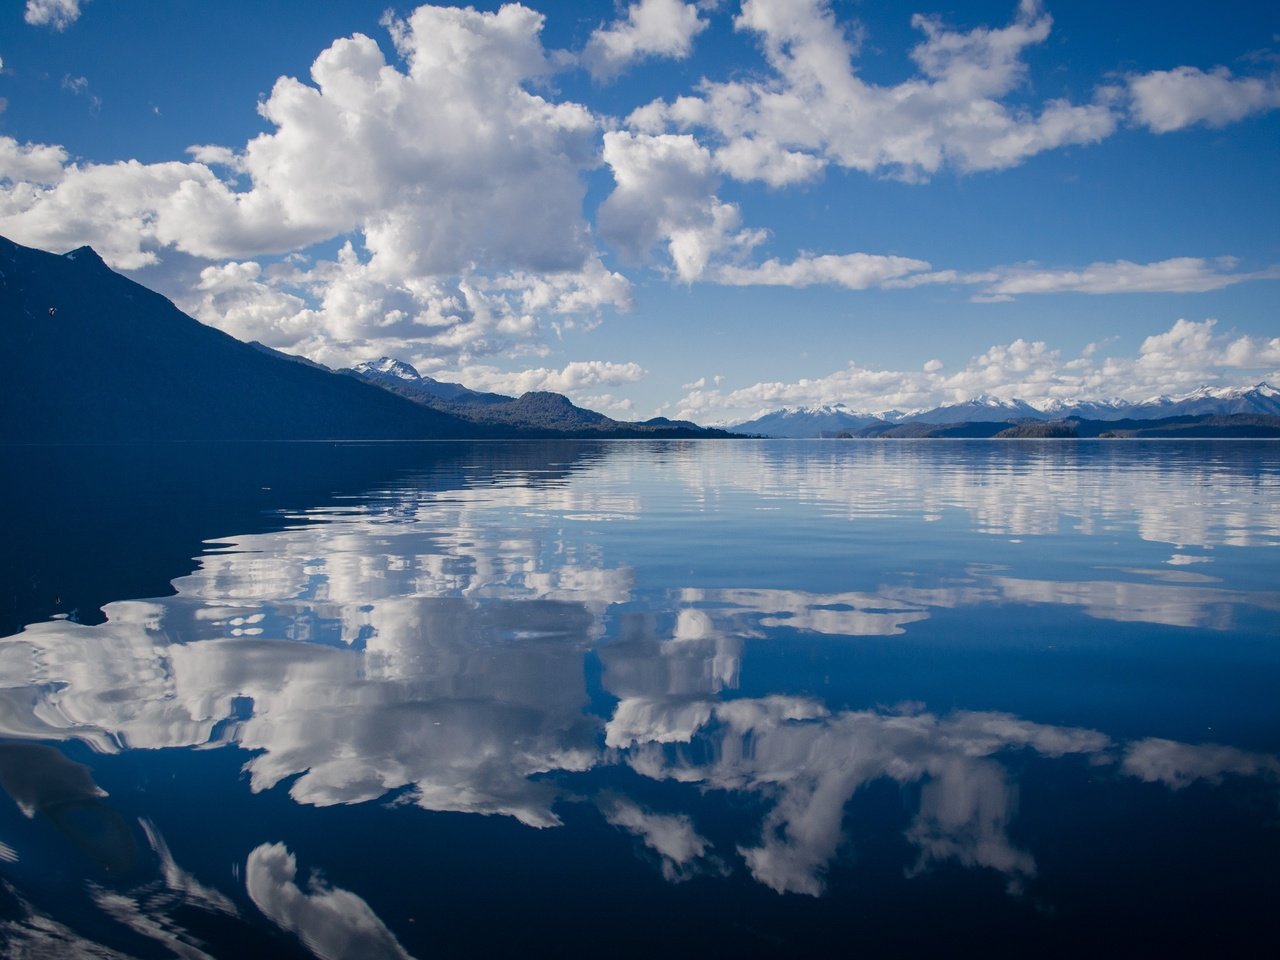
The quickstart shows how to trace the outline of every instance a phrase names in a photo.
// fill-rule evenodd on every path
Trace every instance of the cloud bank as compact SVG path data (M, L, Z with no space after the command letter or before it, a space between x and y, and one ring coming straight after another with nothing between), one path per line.
M677 417L728 422L745 420L779 408L842 403L854 410L870 411L926 409L983 395L1031 401L1098 399L1143 400L1157 395L1181 393L1228 378L1237 382L1245 373L1273 380L1280 376L1280 337L1265 338L1218 331L1216 320L1191 321L1179 318L1167 331L1144 338L1135 357L1101 357L1102 345L1090 343L1077 357L1068 357L1045 342L1022 339L993 347L971 358L963 368L952 372L934 360L915 370L872 369L854 362L825 376L791 382L762 382L735 389L697 387L686 393L673 414Z

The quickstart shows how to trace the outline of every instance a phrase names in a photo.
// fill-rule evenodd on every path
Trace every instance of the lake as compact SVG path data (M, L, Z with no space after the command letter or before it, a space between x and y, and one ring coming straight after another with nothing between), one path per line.
M1280 935L1280 444L1264 442L702 441L7 448L0 689L0 909L0 936L9 955L136 957L877 956L969 952L995 956L1276 950Z

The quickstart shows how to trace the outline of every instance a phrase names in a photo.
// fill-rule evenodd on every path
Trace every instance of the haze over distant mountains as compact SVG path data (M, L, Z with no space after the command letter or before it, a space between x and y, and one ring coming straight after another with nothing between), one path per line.
M1204 386L1180 397L1158 396L1135 402L1118 399L1094 401L1077 400L1032 402L983 395L968 401L919 411L858 412L842 404L779 409L728 428L740 433L789 438L804 438L856 433L883 426L915 423L941 425L1019 421L1052 421L1072 419L1100 421L1155 420L1177 417L1220 417L1236 415L1280 416L1280 390L1265 382L1246 388L1219 388Z
M457 385L439 385L446 398L429 394L427 378L390 376L404 385L393 390L385 380L352 371L345 374L259 345L245 343L190 318L164 297L112 271L89 246L59 256L0 239L0 347L7 365L0 383L0 441L35 443L236 440L424 439L555 437L724 437L724 432L664 420L626 424L579 408L557 394L527 394L519 399L480 394ZM493 415L482 413L487 402L493 404Z

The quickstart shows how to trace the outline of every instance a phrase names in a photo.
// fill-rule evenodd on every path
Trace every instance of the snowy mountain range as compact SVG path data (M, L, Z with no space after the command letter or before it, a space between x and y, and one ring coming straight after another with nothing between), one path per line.
M1044 421L1073 418L1110 421L1125 419L1157 419L1178 416L1249 414L1280 416L1280 390L1263 381L1249 388L1203 387L1179 397L1162 395L1135 402L1120 399L1102 400L1064 400L1028 401L983 395L964 402L915 411L858 412L844 404L784 408L729 427L732 431L756 435L792 438L831 436L877 424L914 422L938 424L1035 420Z

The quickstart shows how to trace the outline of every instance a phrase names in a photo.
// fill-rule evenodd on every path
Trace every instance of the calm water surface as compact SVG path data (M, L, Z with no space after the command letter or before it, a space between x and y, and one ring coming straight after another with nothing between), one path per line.
M130 957L878 956L896 954L1069 955L1280 948L1280 443L1016 443L938 441L313 445L10 449L3 483L5 639L0 639L0 787L0 938L7 955Z

